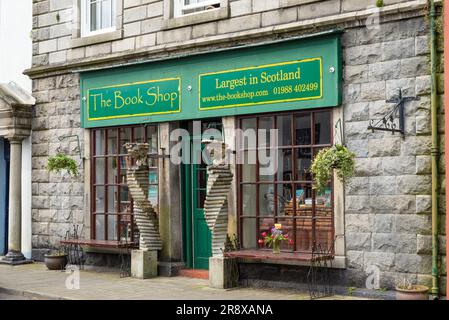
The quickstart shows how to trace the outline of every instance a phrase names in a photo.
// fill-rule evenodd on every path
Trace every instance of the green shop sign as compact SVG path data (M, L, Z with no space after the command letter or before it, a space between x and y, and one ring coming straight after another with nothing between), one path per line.
M298 101L305 100L318 99L322 97L322 59L319 57L297 61L291 61L268 65L216 72L199 75L199 106L200 110L246 106L261 104Z
M290 40L263 45L184 57L95 71L81 73L81 112L82 124L84 128L195 119L314 108L335 107L341 103L341 56L340 33L335 32L324 35L301 39Z
M166 79L154 80L125 84L88 89L87 94L87 120L89 121L113 119L161 114L173 113L181 111L181 82L179 78L174 79Z

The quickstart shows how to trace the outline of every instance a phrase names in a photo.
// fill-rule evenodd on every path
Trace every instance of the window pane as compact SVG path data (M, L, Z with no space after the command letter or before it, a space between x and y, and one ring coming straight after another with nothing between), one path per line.
M151 203L156 212L157 211L158 201L158 189L157 185L151 185L149 186L148 195L148 199Z
M158 172L157 168L151 168L149 171L149 183L152 184L157 184L158 182Z
M114 4L113 0L90 0L90 31L95 31L103 29L112 27L114 25L115 15Z
M121 215L120 218L120 240L122 241L126 241L130 242L131 240L131 222L132 216L128 215Z
M131 202L131 198L129 192L129 190L127 186L122 186L124 187L120 187L120 212L123 213L132 213Z
M124 128L120 128L120 154L127 154L127 150L126 149L124 146L125 143L127 143L131 142L131 133L132 129L130 127L126 127Z
M312 249L313 240L312 229L312 219L310 218L301 218L296 220L296 251L303 252L310 252Z
M206 191L204 190L197 190L196 193L196 207L197 209L201 209L204 208L204 204L206 196Z
M332 248L331 247L333 238L333 228L332 219L329 217L324 217L318 216L316 220L316 227L315 225L316 230L315 234L317 246L321 246L321 249L327 251Z
M244 218L243 220L242 218L243 244L243 248L248 249L253 249L257 248L258 238L259 240L260 235L257 234L257 230L256 226L257 220L254 218Z
M118 166L117 168L118 162L118 158L116 157L109 157L108 159L107 157L108 168L108 172L107 183L110 184L115 184L119 183L118 172Z
M121 156L117 158L119 162L120 168L120 176L118 182L118 183L122 184L126 184L126 175L127 171L126 162L126 158L125 156Z
M108 146L107 144L108 149L108 151L107 149L109 155L112 154L117 154L118 150L117 143L117 130L115 129L109 129L108 132Z
M261 148L268 147L271 145L270 136L270 130L272 130L274 126L274 121L273 117L261 117L263 118L259 118L259 126L258 139L259 139L258 143L258 147Z
M95 218L95 229L96 239L99 240L105 240L105 236L104 232L105 228L105 222L104 215L96 215Z
M95 130L95 155L104 155L105 153L105 142L104 144L105 136L105 131L103 130Z
M98 3L96 1L92 0L91 0L90 7L90 31L95 31L100 29L99 26L100 18L99 20L100 10Z
M107 186L108 194L108 212L111 213L117 213L118 211L117 205L118 195L118 189L117 187L109 186L108 188Z
M241 138L242 140L239 145L245 149L251 148L253 149L257 147L256 143L257 141L257 136L256 132L257 126L257 119L255 118L247 118L241 120L241 126L242 134Z
M277 180L280 181L292 181L293 177L292 176L292 150L290 149L282 149L278 151L278 163L279 167L278 169Z
M311 182L310 184L296 184L296 188L295 195L297 203L296 206L296 215L299 216L311 216L312 199L312 195L313 191Z
M300 181L310 181L312 180L311 176L310 171L312 156L312 150L309 148L301 148L295 150L296 160L296 175L295 180Z
M134 142L139 143L144 143L145 141L145 129L142 127L138 127L134 128Z
M277 122L278 136L279 134L278 141L278 145L281 146L285 146L292 145L292 117L289 115L286 115L282 116L277 116Z
M101 27L102 29L106 28L110 28L112 25L112 1L110 0L103 0L101 3Z
M101 186L102 187L99 186L95 187L95 211L98 212L104 212L105 196L105 187Z
M259 227L260 233L259 237L262 238L261 234L264 232L270 233L272 228L274 227L274 223L275 223L273 218L263 218L259 220Z
M147 136L148 142L150 146L150 153L156 153L158 152L157 141L157 126L148 126L147 129Z
M243 154L242 175L242 181L245 182L255 182L256 180L256 166L255 162L256 152L250 151L244 151L239 154Z
M104 184L105 182L104 177L105 179L105 158L95 158L95 183L98 184Z
M310 145L311 143L311 118L310 114L305 114L303 115L297 115L295 118L296 143L296 145Z
M257 202L256 193L256 185L243 185L242 188L243 197L242 210L242 214L244 215L251 216L255 216L256 214L256 200Z
M278 207L277 216L281 217L284 216L293 216L293 208L292 185L290 184L279 184L277 185L278 199Z
M330 144L331 142L331 134L330 113L328 112L324 112L320 113L315 113L315 144Z
M332 191L331 184L329 184L325 189L325 190L319 193L317 193L316 197L316 201L317 205L322 206L325 208L323 210L330 214L331 212L332 211L328 210L332 205Z
M276 160L274 156L277 152L277 151L270 149L262 149L264 150L259 150L258 154L259 158L259 180L262 181L274 181L275 174L278 168L277 167L278 163L277 158Z
M196 183L196 187L198 188L206 188L207 186L207 180L206 175L207 177L207 172L205 168L197 168L196 173L196 177L195 177L197 185Z
M108 215L108 239L106 240L117 240L117 232L118 224L117 226L118 220L116 215Z
M257 123L257 119L255 118L246 118L241 120L241 126L242 130L252 129L256 129Z
M259 215L262 216L274 216L275 199L274 192L274 185L270 184L260 184L259 187L259 211L260 209Z

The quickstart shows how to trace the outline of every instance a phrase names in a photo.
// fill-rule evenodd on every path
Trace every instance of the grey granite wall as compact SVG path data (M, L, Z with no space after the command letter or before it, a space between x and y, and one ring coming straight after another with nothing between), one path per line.
M78 143L76 137L67 138L60 141L60 137L74 135L79 135L81 154L84 155L84 130L80 128L79 78L77 74L65 74L57 76L33 80L33 95L37 100L34 110L32 124L32 232L33 258L42 260L42 254L47 253L48 249L53 249L59 247L59 242L74 223L84 226L84 170L78 147ZM48 157L56 155L60 151L70 156L77 161L80 175L75 178L63 173L49 173L46 169Z
M345 225L348 263L350 269L361 270L361 280L367 277L364 272L371 265L379 266L381 286L391 287L396 279L403 277L429 284L431 269L431 174L430 81L429 33L426 19L417 18L408 20L383 24L377 29L360 28L347 30L343 37L344 77L344 96L343 101L346 144L356 155L356 176L346 188L345 203ZM420 100L405 104L405 137L387 132L367 130L369 119L381 119L395 105L384 102L397 94L398 88L402 88L404 96L419 96ZM444 233L445 212L444 197L444 163L442 154L440 164L440 183L442 187L440 200L441 232ZM444 152L444 119L441 107L438 119L441 148ZM445 249L444 237L441 236L441 254ZM445 270L442 264L441 271Z

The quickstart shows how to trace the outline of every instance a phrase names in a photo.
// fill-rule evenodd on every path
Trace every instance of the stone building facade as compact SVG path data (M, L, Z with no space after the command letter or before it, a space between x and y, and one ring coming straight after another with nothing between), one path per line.
M125 72L145 63L156 65L169 59L194 57L204 53L216 52L280 42L295 38L319 37L331 30L341 30L342 75L341 104L332 109L334 142L344 142L356 156L356 175L346 186L334 186L334 223L336 239L335 284L364 287L372 265L380 269L380 287L391 288L402 276L427 285L431 279L431 159L429 25L426 1L385 0L383 7L377 9L375 0L220 0L213 9L186 15L175 16L173 2L169 0L115 0L115 31L82 37L81 0L33 0L33 67L25 72L33 79L33 95L36 99L32 123L32 165L33 257L39 260L62 239L74 223L82 226L82 236L88 240L92 235L91 213L92 129L83 127L82 113L83 93L80 84L84 73L118 69ZM183 245L180 167L161 157L158 161L160 233L164 242L159 266L165 266L169 275L184 264ZM241 280L254 284L269 284L273 282L293 285L307 269L302 263L260 260L240 264ZM385 101L395 97L401 87L404 96L421 98L405 103L405 134L367 130L370 120L383 118L394 105ZM60 151L73 157L79 165L80 175L76 178L46 172L47 159ZM445 281L445 245L444 241L445 209L444 196L440 196L439 206L441 233L440 260L441 284ZM230 195L230 232L239 235L237 181ZM169 147L168 137L171 130L180 127L177 121L158 121L158 147ZM222 120L225 136L232 138L237 116L227 115ZM94 262L115 261L107 250L94 250L97 257ZM440 155L440 195L444 195L444 154ZM439 136L442 147L444 142L443 116L439 116ZM442 102L439 113L443 114Z

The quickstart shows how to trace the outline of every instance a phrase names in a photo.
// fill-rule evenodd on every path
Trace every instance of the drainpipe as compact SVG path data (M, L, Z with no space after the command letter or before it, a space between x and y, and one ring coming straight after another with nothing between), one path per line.
M449 4L444 5L444 49L445 55L444 64L445 70L449 70ZM445 163L446 185L446 203L449 204L449 186L449 159L446 157L449 157L449 140L447 137L445 140L445 151L446 159ZM449 234L447 230L449 230L449 205L446 205L446 243L449 244ZM449 71L444 73L444 82L445 92L449 93L449 75ZM446 263L446 298L449 293L449 282L448 278L449 272L449 264ZM445 112L445 133L449 135L449 112ZM449 94L444 94L444 105L445 107L449 106ZM446 257L449 257L449 247L447 244L446 247Z
M438 276L438 188L438 159L439 155L438 138L438 129L437 114L438 110L437 91L437 84L436 65L437 61L436 36L435 28L436 22L436 17L435 4L434 0L430 0L430 38L431 78L431 137L432 141L431 150L431 161L432 183L431 189L432 195L432 284L431 293L434 298L438 298L439 291Z

